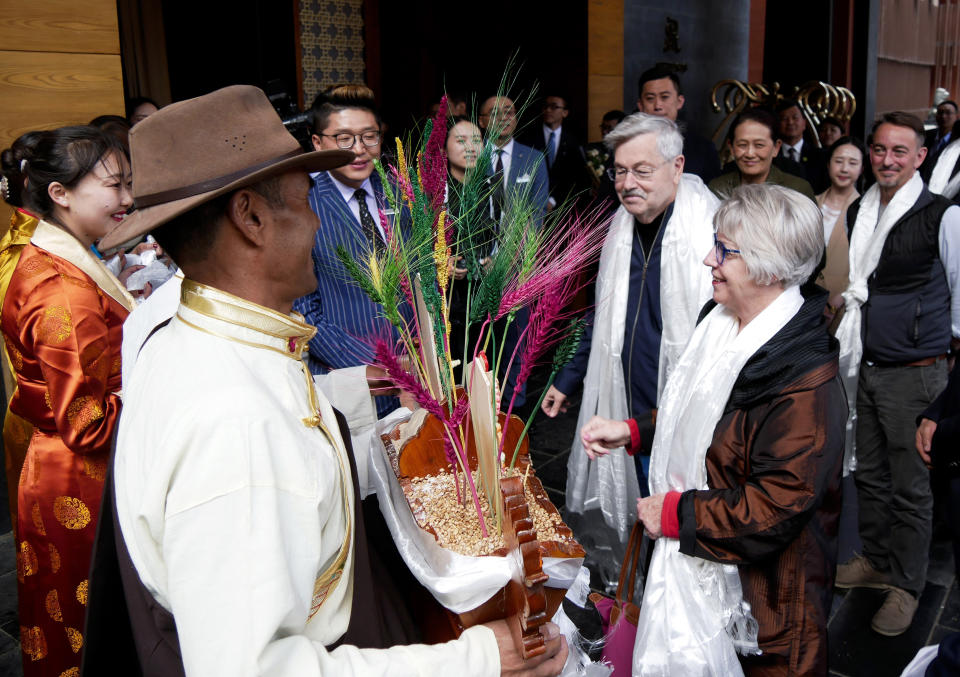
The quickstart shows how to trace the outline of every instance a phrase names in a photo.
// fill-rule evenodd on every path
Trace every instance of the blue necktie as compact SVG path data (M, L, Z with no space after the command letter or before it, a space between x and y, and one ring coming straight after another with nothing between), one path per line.
M556 133L555 131L551 131L547 143L547 159L548 167L552 168L555 158L555 149L554 144Z

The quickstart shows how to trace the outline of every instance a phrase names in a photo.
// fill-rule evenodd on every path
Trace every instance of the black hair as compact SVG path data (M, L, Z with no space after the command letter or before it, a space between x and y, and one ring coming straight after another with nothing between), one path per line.
M775 141L778 137L776 129L776 120L771 112L764 108L756 107L743 110L734 120L729 129L727 140L731 144L733 144L736 129L742 124L746 122L755 122L766 126L770 131L771 139Z
M859 139L853 136L843 135L828 147L826 154L826 161L828 168L833 155L841 146L847 145L851 145L858 149L861 153L862 164L863 168L856 182L856 187L859 192L863 193L863 186L865 182L866 168L869 156L865 144Z
M778 114L782 112L791 108L795 107L800 111L802 116L802 110L798 101L790 99L787 99L782 101L776 106L775 111Z
M871 128L870 139L874 137L879 126L885 123L908 128L914 131L918 139L918 148L924 145L925 131L922 121L915 115L901 111L895 111L886 113L876 120Z
M281 188L281 173L209 200L157 227L151 233L162 249L181 267L206 260L215 243L223 218L226 214L229 203L238 190L249 189L263 197L272 208L283 208L286 203Z
M638 82L638 97L642 97L643 87L648 82L668 78L673 82L678 95L682 94L682 91L679 77L674 69L662 65L658 65L643 72L640 76Z
M337 85L317 94L311 106L312 119L311 124L311 134L321 134L328 125L330 114L350 109L358 109L366 111L372 114L376 120L378 126L382 123L376 104L374 92L369 88L363 85Z
M152 105L159 110L160 106L152 98L140 96L131 98L126 101L126 118L129 123L136 109L143 104L148 103Z
M846 128L842 121L836 117L830 116L826 116L823 120L820 126L822 128L823 126L830 125L834 126L840 130L842 135L846 135Z
M457 115L449 118L448 122L447 133L447 137L448 139L454 127L461 122L469 122L475 126L479 128L475 121L469 117L465 115Z
M54 204L48 192L49 185L56 182L67 188L72 188L112 152L127 158L126 148L116 137L92 126L69 126L50 131L42 132L33 149L26 157L26 175L25 206L44 218L50 218L54 210Z
M20 208L24 207L26 174L22 169L24 160L29 157L39 140L43 132L37 131L29 131L16 139L11 146L0 153L0 173L5 180L6 186L2 197L10 205Z
M111 125L119 125L129 129L130 125L126 118L118 115L111 115L100 115L91 120L88 125L103 129Z
M626 116L625 112L621 110L610 110L605 113L602 118L602 121L615 120L619 123L623 120Z
M945 104L949 104L953 106L954 107L954 111L957 112L960 108L956 102L952 100L946 99L948 100L941 101L937 106L937 108Z

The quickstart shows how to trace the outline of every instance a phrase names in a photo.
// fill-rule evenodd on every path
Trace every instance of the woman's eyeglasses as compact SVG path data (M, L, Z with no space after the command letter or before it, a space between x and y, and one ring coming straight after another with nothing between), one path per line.
M741 254L740 250L728 248L717 238L716 234L714 234L715 250L715 254L719 265L722 265L728 254Z

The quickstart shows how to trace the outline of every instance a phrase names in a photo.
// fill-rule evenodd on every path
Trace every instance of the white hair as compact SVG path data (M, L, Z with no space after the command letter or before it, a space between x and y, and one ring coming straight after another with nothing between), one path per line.
M604 137L604 142L611 152L615 152L618 147L644 134L655 134L657 138L657 147L660 154L665 161L670 161L682 154L683 146L683 137L676 124L668 118L638 112L625 117L615 128Z
M816 268L824 252L824 237L821 211L814 202L799 192L781 186L769 184L741 185L720 206L714 216L716 232L731 239L740 251L750 277L758 284L767 285L778 282L785 288L804 283Z

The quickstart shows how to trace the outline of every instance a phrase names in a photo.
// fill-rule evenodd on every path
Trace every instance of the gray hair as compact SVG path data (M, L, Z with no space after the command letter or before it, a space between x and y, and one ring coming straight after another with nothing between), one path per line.
M604 142L611 152L615 152L618 147L632 140L638 136L646 134L655 134L657 138L657 147L664 161L670 161L682 154L683 146L683 137L676 124L668 118L638 112L625 117L614 129L605 136Z
M714 223L717 233L730 238L740 251L750 277L758 284L768 285L778 281L786 288L804 283L816 268L824 252L824 237L821 212L814 202L797 191L776 184L741 185L720 206L714 216Z

